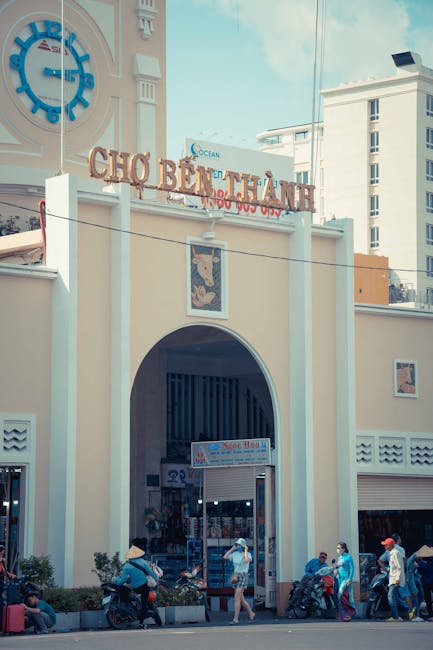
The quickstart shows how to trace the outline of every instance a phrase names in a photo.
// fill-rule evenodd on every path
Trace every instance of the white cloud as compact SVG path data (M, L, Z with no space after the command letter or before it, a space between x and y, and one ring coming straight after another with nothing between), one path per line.
M410 4L401 0L326 0L325 51L322 88L354 80L393 75L395 70L390 54L410 49L420 53L426 66L433 67L433 48L427 20L425 30L412 28L410 21ZM312 79L315 24L315 0L220 0L214 0L213 4L221 13L231 17L255 34L267 62L282 78L298 82L304 77L307 83ZM321 19L319 15L319 35L321 31ZM318 4L323 7L323 0Z

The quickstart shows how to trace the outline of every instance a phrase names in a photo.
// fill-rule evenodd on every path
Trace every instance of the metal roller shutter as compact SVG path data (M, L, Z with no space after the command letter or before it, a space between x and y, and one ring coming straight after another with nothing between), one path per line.
M358 510L412 510L433 509L433 478L411 477L404 477L368 475L358 476Z
M205 470L204 494L206 501L211 501L215 500L222 501L232 500L253 499L255 495L255 482L257 466L250 466L242 467L238 466L236 467L214 468Z

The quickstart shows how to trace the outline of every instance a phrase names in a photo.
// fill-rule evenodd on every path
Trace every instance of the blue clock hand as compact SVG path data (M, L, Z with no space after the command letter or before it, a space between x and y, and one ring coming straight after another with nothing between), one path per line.
M64 71L64 75L65 81L74 82L77 74L79 74L79 69L69 69ZM61 69L56 69L45 67L43 73L48 76L52 76L61 79Z

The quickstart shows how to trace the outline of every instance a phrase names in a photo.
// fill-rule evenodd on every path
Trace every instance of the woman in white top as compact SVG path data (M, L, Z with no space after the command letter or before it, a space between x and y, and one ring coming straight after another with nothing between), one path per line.
M232 560L234 572L237 574L237 581L233 584L234 592L234 617L230 624L238 624L240 611L242 606L247 611L250 624L254 621L255 615L244 596L244 591L247 587L248 583L248 577L249 565L252 560L251 554L248 551L248 547L244 538L239 538L231 548L227 551L223 557L224 560Z

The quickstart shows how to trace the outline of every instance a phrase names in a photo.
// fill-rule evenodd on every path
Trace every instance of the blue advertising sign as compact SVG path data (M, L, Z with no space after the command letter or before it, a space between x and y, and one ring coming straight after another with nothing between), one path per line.
M271 465L271 447L269 438L264 438L260 439L252 439L230 440L202 442L191 442L191 466L194 468L203 468L246 465Z

